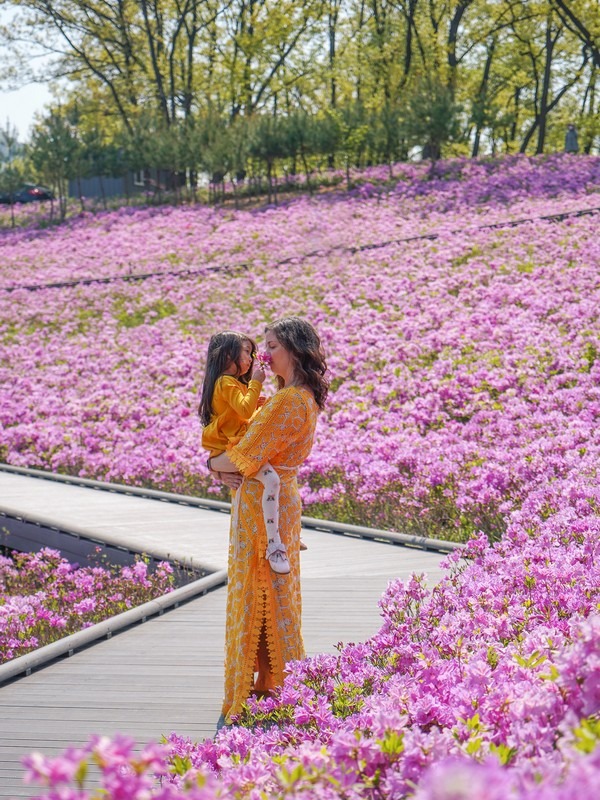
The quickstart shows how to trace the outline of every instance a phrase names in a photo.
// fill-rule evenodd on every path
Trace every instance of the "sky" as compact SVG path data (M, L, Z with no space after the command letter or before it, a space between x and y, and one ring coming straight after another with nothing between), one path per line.
M23 142L29 138L29 132L34 120L35 112L42 112L45 105L51 101L50 87L46 82L26 85L13 91L8 91L5 84L0 84L0 127L5 128L8 120L12 126L16 127L19 135L19 140ZM15 13L12 9L0 9L0 24L9 26ZM36 68L39 69L44 60L37 59Z
M45 105L50 102L51 96L48 84L31 84L20 89L9 92L0 90L0 124L2 128L6 127L7 119L11 125L17 128L19 141L25 142L29 137L29 130L34 121L34 113L43 111Z

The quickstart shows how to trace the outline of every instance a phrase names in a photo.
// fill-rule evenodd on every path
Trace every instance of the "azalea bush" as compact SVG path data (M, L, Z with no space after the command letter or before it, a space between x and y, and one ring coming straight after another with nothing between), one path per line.
M430 591L420 575L405 583L393 580L381 600L382 626L376 635L365 643L342 646L337 655L322 655L291 664L284 686L271 698L251 702L236 724L199 744L173 733L162 742L139 750L130 739L119 737L112 741L96 737L86 746L51 759L36 753L26 758L27 780L52 788L45 797L91 799L86 765L98 763L107 800L123 797L212 799L217 798L412 798L422 800L571 800L593 796L600 777L600 491L581 482L561 481L531 495L520 511L514 512L503 541L491 546L485 536L470 541L465 553L448 557L449 575Z
M208 338L217 330L235 327L259 337L270 319L293 312L311 320L322 334L333 381L327 410L320 416L315 447L299 476L306 514L464 541L481 529L492 538L502 535L509 510L519 507L531 489L570 475L596 480L598 456L598 260L596 229L600 158L554 156L546 159L514 157L501 162L455 161L434 166L406 165L395 183L385 183L381 167L351 193L300 199L285 206L241 213L200 207L137 209L81 217L60 229L2 233L0 347L0 458L13 464L199 495L227 496L206 473L196 412ZM16 286L70 282L76 285L30 291Z
M48 644L171 591L173 587L173 570L168 562L160 562L152 573L143 558L138 558L133 565L117 569L106 566L79 567L71 564L54 549L44 548L36 553L20 553L14 550L10 557L0 556L0 664Z

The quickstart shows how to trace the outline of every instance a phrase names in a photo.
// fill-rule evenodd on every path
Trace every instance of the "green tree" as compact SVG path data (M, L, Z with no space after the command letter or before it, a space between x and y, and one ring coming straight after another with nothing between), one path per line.
M390 100L384 104L377 114L373 114L373 119L369 126L369 132L368 141L375 161L386 163L389 169L390 177L393 177L393 163L397 160L406 160L408 155L407 151L404 121L404 111L398 102L394 102Z
M463 108L454 101L452 89L439 83L433 83L428 79L422 79L416 86L409 98L405 126L408 140L414 145L421 146L423 157L429 159L434 162L442 156L444 146L450 142L459 138L461 133L459 116Z
M3 0L8 7L19 9L21 20L4 33L12 60L19 41L36 43L55 55L51 74L70 78L61 108L77 129L76 136L86 153L81 169L87 169L100 152L120 153L122 166L188 175L193 192L197 170L206 169L214 175L251 173L251 181L267 175L271 200L280 166L294 173L301 163L312 190L314 170L323 163L344 165L348 182L352 164L407 158L416 143L431 157L503 151L539 152L562 148L566 120L579 127L583 149L592 152L599 133L597 80L600 67L600 0L389 0L117 0ZM266 135L263 146L256 142L258 128ZM16 73L6 59L4 75ZM216 135L205 129L209 119Z
M13 0L11 5L22 10L21 20L8 35L13 42L25 41L55 55L53 75L72 78L86 96L96 96L108 113L116 116L130 133L141 105L152 107L166 125L174 124L178 117L191 117L201 84L198 54L201 36L209 36L211 29L228 4L219 0L120 0L116 2L101 0Z
M564 24L583 44L588 49L596 67L600 67L600 0L551 0L550 4L554 8Z
M283 135L287 143L285 147L294 165L293 172L296 172L295 166L297 159L301 161L308 189L312 195L313 189L311 178L311 170L309 163L319 151L319 139L317 130L319 123L313 116L301 111L295 111L283 120Z
M311 42L317 31L322 18L324 7L323 0L231 0L224 12L226 38L223 43L223 64L228 78L229 98L232 118L242 113L249 117L256 111L263 111L282 88L293 86L307 73L312 71Z
M11 213L11 226L15 228L14 196L23 183L25 172L22 157L22 149L19 142L17 129L7 120L4 128L0 128L0 192L7 195Z
M281 118L265 114L257 114L250 120L249 129L249 156L264 164L266 168L268 191L268 202L277 201L277 189L273 182L276 177L276 162L291 155L290 143L286 135L286 130Z
M52 112L35 126L28 150L28 156L34 168L43 181L54 190L59 202L59 213L61 222L65 219L67 207L69 180L77 177L80 166L81 152L81 146L71 125L64 116L56 112Z
M537 132L536 154L543 153L545 148L550 115L558 106L561 100L580 82L590 56L575 45L575 40L569 36L564 24L554 12L550 2L530 2L527 16L515 17L511 30L525 60L524 72L528 76L522 96L527 117L524 121L520 151L525 153Z
M361 103L356 102L337 109L329 114L333 120L336 139L335 149L342 157L345 169L347 188L351 187L350 169L351 165L358 165L366 144L369 132L369 122L366 110Z

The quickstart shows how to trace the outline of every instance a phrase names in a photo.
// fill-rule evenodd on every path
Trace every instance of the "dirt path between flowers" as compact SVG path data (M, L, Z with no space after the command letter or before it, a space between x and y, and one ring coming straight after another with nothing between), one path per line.
M91 734L127 733L142 744L174 731L198 741L213 734L221 703L226 591L222 587L77 653L0 688L0 798L33 797L37 790L23 785L19 758L34 750L56 755L69 745L83 744ZM363 640L376 632L380 624L377 601L392 577L406 578L413 572L426 571L430 582L437 582L443 573L439 566L445 555L311 530L302 531L309 550L302 554L303 628L307 653L334 652L336 643ZM0 472L0 506L18 507L23 515L44 513L67 528L70 524L97 530L98 539L121 537L125 547L136 543L140 551L151 552L154 547L218 569L226 565L229 518L227 514L103 492Z

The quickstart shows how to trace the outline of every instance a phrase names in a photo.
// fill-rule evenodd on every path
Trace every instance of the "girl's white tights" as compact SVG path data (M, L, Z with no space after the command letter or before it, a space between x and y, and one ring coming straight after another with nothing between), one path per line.
M284 573L290 572L286 549L281 540L279 532L279 503L280 479L275 469L267 462L255 476L263 485L262 507L268 542L267 552L266 556L275 572Z

